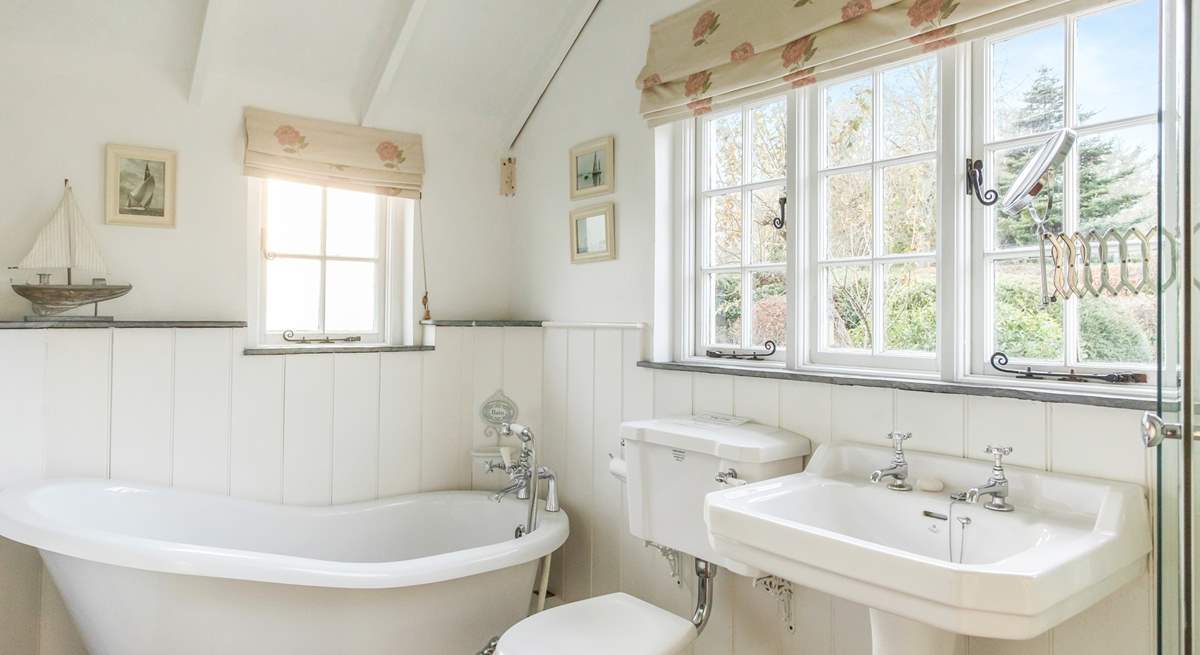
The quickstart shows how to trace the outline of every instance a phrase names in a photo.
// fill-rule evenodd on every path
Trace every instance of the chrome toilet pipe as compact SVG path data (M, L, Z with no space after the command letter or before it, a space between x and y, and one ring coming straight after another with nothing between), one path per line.
M697 578L697 605L691 621L695 627L698 635L704 630L710 616L713 603L714 591L714 579L718 570L717 565L699 558L695 558L695 571Z

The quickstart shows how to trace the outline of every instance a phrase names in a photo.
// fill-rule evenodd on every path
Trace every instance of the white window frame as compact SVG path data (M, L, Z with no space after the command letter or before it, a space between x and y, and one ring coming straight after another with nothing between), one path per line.
M955 195L953 160L945 155L956 146L955 134L947 133L944 118L947 96L954 91L946 88L948 73L952 74L957 62L944 51L910 58L847 76L826 81L802 89L803 105L809 108L804 137L799 148L804 158L804 170L813 172L805 177L806 214L811 219L805 221L810 246L805 253L805 276L809 319L803 323L806 333L806 363L814 366L870 370L901 370L917 376L927 376L937 373L945 343L941 329L944 322L946 276L940 274L948 263L942 237L952 230L955 213L947 212L944 202L939 203L935 227L935 249L933 253L890 255L883 252L882 170L887 167L933 159L935 168L937 197L942 200ZM905 156L884 158L879 148L882 133L880 79L885 72L933 57L938 67L938 112L937 141L932 151ZM922 354L883 350L886 306L883 271L888 264L933 260L937 271L936 332L934 353ZM821 100L823 90L843 82L869 76L872 80L872 137L871 156L868 163L823 167L822 158L827 146L822 128L824 112ZM870 256L831 259L824 256L825 219L823 215L825 182L831 175L865 171L871 174L872 216L872 251ZM826 328L825 270L838 265L868 266L871 270L873 342L870 352L825 348Z
M991 44L1025 33L1063 24L1064 52L1063 70L1064 110L1064 126L1075 131L1078 140L1060 169L1063 179L1062 215L1064 232L1071 233L1077 228L1079 219L1079 144L1089 136L1118 129L1158 124L1160 113L1154 113L1094 123L1081 127L1078 123L1078 108L1075 101L1075 59L1077 24L1080 19L1138 1L1132 0L1038 23L971 42L972 77L980 83L971 85L972 106L983 108L979 113L982 118L971 127L972 152L984 160L985 188L996 188L997 153L1019 147L1040 145L1060 128L1027 136L989 139L992 130L991 117L986 109L991 106ZM974 328L971 334L973 350L968 374L989 377L997 375L990 365L990 357L997 349L995 342L993 277L988 270L998 261L1038 258L1038 245L1001 249L994 243L997 208L971 203L972 224L980 227L973 232L970 246L972 315ZM1060 301L1063 324L1063 360L1047 360L1012 358L1010 365L1065 372L1073 370L1083 373L1105 373L1120 369L1152 373L1157 363L1112 362L1090 363L1078 359L1080 327L1078 298ZM1167 153L1159 152L1159 157L1166 162Z
M783 97L785 101L786 138L790 137L792 126L791 100L781 95L747 103L736 108L699 117L693 126L696 140L694 167L696 184L694 198L695 229L691 230L692 251L695 270L693 289L697 317L704 316L705 320L693 319L696 349L692 354L702 358L708 348L748 350L762 348L753 342L753 275L758 272L781 273L787 282L790 295L793 276L789 267L790 253L782 263L755 264L751 260L753 241L753 192L783 185L786 197L788 186L788 171L781 177L752 183L752 141L751 114L754 109L776 102ZM710 168L706 165L708 150L707 128L713 121L733 114L740 115L742 127L742 165L741 184L709 189ZM707 204L712 197L737 193L742 197L741 254L739 264L715 265L709 262L711 229ZM741 342L737 344L718 343L711 338L715 327L715 316L712 305L713 291L709 285L710 274L739 274L741 287ZM775 353L762 361L784 363L788 350L787 345L779 344Z
M343 345L357 346L411 343L412 333L411 291L405 292L405 280L411 279L411 238L410 201L377 195L376 210L376 257L331 256L324 253L327 223L326 202L328 189L322 188L321 255L301 254L267 251L267 179L247 178L247 202L249 235L250 279L249 291L250 317L249 343L253 346L324 347ZM321 279L317 330L295 330L294 338L327 336L336 339L354 336L360 337L360 341L329 344L302 344L285 341L282 330L268 330L266 326L267 262L275 258L288 258L321 261ZM325 268L328 261L368 261L376 264L374 329L369 331L325 331Z
M704 122L712 116L683 120L657 129L655 135L656 214L674 226L656 234L655 256L670 258L671 276L657 278L655 299L665 298L671 307L659 322L671 335L669 342L654 341L653 359L744 368L785 368L809 373L950 382L966 385L1032 387L1067 393L1087 392L1135 397L1153 397L1154 375L1149 384L1096 387L1070 382L1019 379L995 372L985 365L991 353L982 337L984 330L980 286L983 282L978 243L987 228L979 204L965 192L966 159L982 142L983 127L973 118L986 77L981 77L982 44L976 42L939 49L939 147L937 154L939 213L937 224L937 347L932 366L912 367L909 357L841 357L813 356L818 340L819 298L824 290L816 273L819 242L819 195L809 171L816 171L822 151L805 145L819 142L818 85L786 92L789 118L788 127L789 162L786 176L788 239L788 347L783 361L729 361L705 357L698 316L707 310L700 283L702 269L697 259L703 246L699 225L704 220L699 196ZM1167 179L1174 173L1172 140L1160 141L1160 174ZM1098 130L1126 124L1132 121L1118 121L1095 126ZM871 70L890 68L930 55L924 55ZM1169 33L1159 50L1172 53ZM751 101L737 110L769 101L775 97ZM1094 370L1112 371L1125 365L1103 365ZM991 40L1040 27L1027 26ZM671 184L660 184L657 178L670 174ZM825 84L863 76L863 71ZM1069 17L1072 23L1091 12ZM995 170L985 162L987 173ZM1082 372L1091 367L1075 366Z

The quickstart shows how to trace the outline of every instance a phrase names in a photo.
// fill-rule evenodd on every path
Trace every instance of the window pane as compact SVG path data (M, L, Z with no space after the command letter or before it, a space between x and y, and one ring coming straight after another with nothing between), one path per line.
M332 256L367 257L374 258L379 254L376 246L378 219L377 207L378 195L334 189L327 189L327 220L326 254Z
M1036 245L1038 240L1034 220L1027 209L1016 216L1007 216L995 208L995 245L1000 248ZM1063 165L1052 170L1052 179L1048 182L1043 180L1044 187L1033 203L1038 215L1045 219L1049 217L1047 228L1054 232L1062 231L1063 201ZM1014 179L1040 146L1028 146L999 151L995 155L997 179L996 188L1001 198L1006 194Z
M1079 188L1081 229L1104 231L1110 228L1125 229L1136 226L1146 231L1157 224L1158 144L1157 125L1150 124L1091 135L1080 139L1077 146L1080 167Z
M839 166L868 162L872 155L872 113L873 93L871 76L829 86L824 91L824 132L826 140L826 166Z
M787 291L785 274L781 272L755 272L752 277L753 291L753 314L752 318L753 334L753 347L761 347L766 340L774 341L778 348L786 348L787 303L786 295Z
M1076 48L1076 84L1079 122L1083 125L1154 113L1159 107L1158 70L1158 3L1143 0L1079 18L1077 25Z
M376 264L368 262L328 261L326 272L326 330L330 332L370 332L375 330L376 278Z
M826 251L829 257L869 256L872 251L872 220L871 175L867 171L830 175L826 182Z
M1041 298L1041 275L1038 260L1031 258L996 262L994 268L994 339L996 349L1014 358L1050 360L1061 361L1063 357L1063 326L1061 302L1054 302L1044 307Z
M712 119L707 123L709 168L709 189L724 188L741 184L743 163L742 147L743 143L742 118L740 111Z
M937 208L936 193L936 170L934 161L923 161L884 168L882 176L883 180L884 241L887 252L891 254L902 254L931 252L935 250Z
M768 104L753 108L750 112L752 158L751 171L753 182L758 182L783 178L786 170L786 110L787 106L786 99L781 98Z
M715 266L726 265L736 265L741 262L742 244L742 194L737 192L712 196L707 203L709 203L711 239L710 264Z
M871 349L873 341L872 332L872 309L871 272L868 266L833 266L826 269L826 287L825 291L827 336L827 347L841 349Z
M710 276L710 283L712 291L713 325L712 341L717 344L740 347L741 343L742 308L741 303L742 294L741 285L742 279L740 273L721 273Z
M755 190L751 193L753 213L752 238L752 262L757 264L766 263L786 263L786 229L775 228L774 221L780 214L779 200L783 194L783 186L778 186Z
M321 251L321 241L322 187L277 180L267 180L267 248L269 252L296 254L319 255Z
M320 329L318 320L321 270L319 261L303 259L280 258L266 260L266 330L272 332L288 330L313 331Z
M1156 304L1153 292L1133 295L1124 290L1120 296L1083 297L1080 302L1080 361L1095 363L1151 363L1155 361L1156 351Z
M884 157L897 157L935 150L937 140L938 68L936 58L929 58L883 72L881 76L881 89L882 153Z
M934 352L937 344L937 288L935 263L902 263L886 266L885 288L886 302L885 307L886 319L885 349L892 351Z
M994 43L991 48L991 62L992 140L1039 133L1063 126L1064 102L1064 27L1061 22L1038 30L1022 34Z

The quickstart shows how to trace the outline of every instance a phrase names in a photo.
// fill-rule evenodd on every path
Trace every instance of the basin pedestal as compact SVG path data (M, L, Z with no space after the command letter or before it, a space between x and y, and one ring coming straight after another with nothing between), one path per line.
M965 636L945 631L935 627L872 608L869 610L872 636L872 655L967 655L967 640Z

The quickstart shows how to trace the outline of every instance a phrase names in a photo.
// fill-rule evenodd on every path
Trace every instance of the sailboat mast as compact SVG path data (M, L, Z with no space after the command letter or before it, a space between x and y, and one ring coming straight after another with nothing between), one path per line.
M74 242L72 230L68 230L68 254L69 256L67 270L67 285L72 285L72 268L70 264L73 264L74 260ZM64 189L68 191L70 190L69 181L69 177L64 180Z

